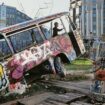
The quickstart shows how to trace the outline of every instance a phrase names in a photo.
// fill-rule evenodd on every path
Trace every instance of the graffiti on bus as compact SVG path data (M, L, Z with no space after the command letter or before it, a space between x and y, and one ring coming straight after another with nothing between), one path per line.
M8 83L8 81L7 77L5 73L2 65L0 65L0 90L1 90L7 87Z
M59 37L55 37L53 40L49 41L51 42L51 50L53 53L55 55L59 53L64 52L69 54L73 48L73 47L69 38L67 37L69 36L62 37L64 36L57 36Z
M14 79L18 80L18 79L20 80L24 73L24 72L29 70L41 63L43 61L52 56L56 56L58 54L62 52L64 52L68 54L70 54L70 52L71 52L73 48L71 43L68 38L60 36L59 37L55 37L55 38L50 40L50 41L47 40L46 42L41 45L37 46L34 46L13 56L11 60L9 61L8 66L11 70L12 67L11 74L10 76Z
M21 53L17 54L14 56L13 56L11 60L8 64L8 65L10 69L13 68L13 71L11 76L13 77L11 78L17 79L21 78L23 76L24 70L26 71L31 69L32 68L36 65L40 64L42 60L46 59L46 58L52 54L51 50L50 49L50 44L51 43L47 42L39 46L30 47L32 48L26 50Z

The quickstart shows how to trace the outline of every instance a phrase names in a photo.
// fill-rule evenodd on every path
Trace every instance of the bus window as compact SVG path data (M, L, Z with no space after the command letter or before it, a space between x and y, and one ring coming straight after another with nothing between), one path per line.
M70 27L69 22L70 24L68 16L62 16L61 18L65 27L67 32L71 31L70 30L69 25Z
M34 30L33 28L34 36L36 43L43 43L44 40L43 39L38 29L39 28L35 28Z
M6 41L3 36L0 35L0 60L1 60L6 57L11 55L12 53Z
M51 22L47 22L49 23L46 23L41 26L41 30L43 33L45 37L45 39L50 39L52 37L52 33L51 30L52 32L52 27Z
M4 39L3 35L0 34L0 39Z
M30 29L29 31L25 31L11 36L9 37L13 47L16 52L22 51L23 50L31 45L32 45L33 42L31 34L31 33Z
M61 18L59 18L54 20L53 19L52 24L53 29L55 26L56 21L58 24L58 29L63 29L57 33L59 34L57 35L63 35L65 32L63 25L60 19Z

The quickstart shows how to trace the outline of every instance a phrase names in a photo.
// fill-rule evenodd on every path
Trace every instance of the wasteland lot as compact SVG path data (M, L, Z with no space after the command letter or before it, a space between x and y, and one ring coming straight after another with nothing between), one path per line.
M3 97L1 95L0 100L0 104L5 105L12 105L12 103L17 103L17 100L25 105L51 105L72 105L85 103L87 105L91 105L96 103L97 105L97 102L96 102L90 98L88 93L90 92L90 87L92 83L91 81L93 77L93 74L91 73L92 67L92 63L91 61L87 59L82 58L80 59L76 59L78 60L74 61L70 64L65 64L65 66L67 70L67 75L64 79L63 77L62 79L57 76L53 75L48 75L46 79L43 79L34 81L34 83L30 85L29 86L24 94L20 95L16 94L10 94ZM74 97L73 99L69 97ZM64 99L62 102L62 98L64 98ZM54 98L56 95L56 99ZM99 105L101 105L100 102ZM66 96L66 100L65 98ZM67 101L64 101L65 100Z

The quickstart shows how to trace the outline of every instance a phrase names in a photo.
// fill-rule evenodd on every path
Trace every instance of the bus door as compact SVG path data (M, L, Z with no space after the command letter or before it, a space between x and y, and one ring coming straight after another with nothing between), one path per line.
M70 17L68 15L70 26L70 30L69 35L75 50L77 55L78 56L85 53L85 49L82 38L80 31L81 30L76 27L76 26L72 21Z

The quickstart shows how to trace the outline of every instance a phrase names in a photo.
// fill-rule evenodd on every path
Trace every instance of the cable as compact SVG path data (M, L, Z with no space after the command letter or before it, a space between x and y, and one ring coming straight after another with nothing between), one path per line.
M49 12L47 13L50 14L51 13L53 5L51 4L53 4L53 0L50 2L43 1L43 4L46 6L42 7L43 6L40 7L39 5L39 8L36 13L35 16L35 18L39 17L39 16L41 12L41 16L42 15L41 11L42 13L42 10L46 9L47 11L49 7L50 8ZM51 9L49 6L50 3L51 7Z
M21 11L24 13L26 13L24 8L22 4L19 0L18 0L17 1L19 5L22 9Z

